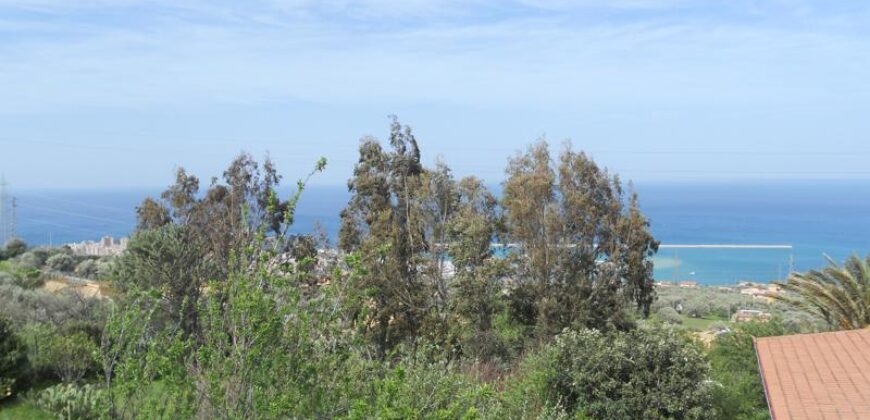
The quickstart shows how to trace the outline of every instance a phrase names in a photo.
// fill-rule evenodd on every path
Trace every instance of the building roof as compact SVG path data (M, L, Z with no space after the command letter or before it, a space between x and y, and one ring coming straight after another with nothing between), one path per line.
M870 419L870 329L811 334L757 338L755 344L760 370L771 415L774 420L799 419Z

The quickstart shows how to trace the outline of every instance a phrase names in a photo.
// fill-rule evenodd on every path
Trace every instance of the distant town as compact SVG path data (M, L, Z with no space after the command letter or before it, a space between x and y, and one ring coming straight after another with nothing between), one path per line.
M72 243L66 244L72 251L75 255L84 256L113 256L120 255L127 247L129 240L126 236L117 240L111 236L104 236L98 241L84 241L76 243Z

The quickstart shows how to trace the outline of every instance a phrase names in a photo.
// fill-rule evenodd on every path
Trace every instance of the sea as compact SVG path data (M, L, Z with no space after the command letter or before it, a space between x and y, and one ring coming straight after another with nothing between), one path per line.
M775 248L721 248L663 247L654 258L656 281L694 281L703 285L730 285L743 281L764 283L784 278L791 270L804 271L827 266L827 256L838 262L853 254L865 256L870 252L870 181L768 181L657 183L637 184L641 208L650 221L653 234L663 245L782 245ZM10 190L16 200L16 233L32 245L57 245L88 240L96 240L107 235L118 238L129 235L135 226L135 207L146 197L159 195L159 189L45 190ZM298 207L294 231L301 233L311 231L317 222L334 238L338 230L340 209L346 204L349 195L345 187L310 186L304 193Z

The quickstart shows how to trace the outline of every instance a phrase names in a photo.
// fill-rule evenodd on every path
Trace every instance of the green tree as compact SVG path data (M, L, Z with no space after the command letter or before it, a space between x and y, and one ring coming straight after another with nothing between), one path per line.
M183 168L177 169L175 182L161 194L160 199L147 198L136 208L138 230L154 229L170 224L188 226L190 237L200 244L202 257L212 261L218 270L217 276L222 278L226 276L231 256L244 255L244 248L250 244L260 224L266 226L269 234L276 237L285 236L294 216L292 203L293 197L283 200L279 199L276 190L282 178L271 160L267 157L262 165L248 154L242 153L232 161L221 177L212 178L208 188L201 194L199 177L190 174ZM318 164L318 170L322 170L326 160L321 160Z
M506 214L508 238L521 246L517 287L514 291L515 308L524 308L519 311L520 319L535 322L540 334L551 335L568 326L586 326L598 328L626 328L630 323L624 311L631 303L647 316L654 296L651 258L659 246L649 232L649 224L640 211L635 193L626 200L620 179L599 168L586 154L573 152L569 143L560 155L557 164L552 163L546 142L540 141L509 161L502 202Z
M459 324L464 327L463 352L474 358L488 359L503 352L501 341L494 328L494 318L502 310L503 304L501 297L504 276L509 272L508 260L497 258L493 255L492 243L500 232L501 222L497 199L486 188L479 179L468 177L461 180L458 185L459 193L456 214L450 220L447 227L448 252L454 267L452 302L453 312L459 319Z
M207 246L190 226L172 224L152 229L138 231L131 238L126 250L115 263L114 282L123 290L154 290L166 303L164 307L165 318L170 320L187 334L195 333L197 326L197 313L195 309L200 300L202 288L209 278L217 275L218 271L208 254L203 255L202 249Z
M360 146L360 157L348 186L352 196L347 206L341 213L340 248L344 251L359 254L362 268L358 284L370 296L365 308L360 308L360 325L373 342L381 359L398 343L417 335L430 309L431 283L425 282L420 267L424 262L424 254L431 250L425 229L425 215L421 208L421 195L424 169L420 161L420 152L416 140L409 127L401 125L394 116L389 141L393 151L385 151L375 138L364 138Z
M829 266L820 271L812 270L806 273L793 273L785 283L776 282L785 292L778 296L779 300L791 306L815 315L822 319L833 329L858 329L870 325L870 256L863 260L857 256L850 256L841 267L829 257Z

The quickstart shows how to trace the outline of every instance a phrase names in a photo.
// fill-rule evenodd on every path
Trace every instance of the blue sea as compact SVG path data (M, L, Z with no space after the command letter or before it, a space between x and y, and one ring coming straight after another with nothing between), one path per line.
M738 281L768 282L782 278L793 268L800 271L823 267L825 254L839 261L852 254L865 255L870 252L870 181L777 181L732 183L638 184L642 210L650 220L655 237L665 244L736 244L791 245L792 249L662 249L655 259L657 280L693 280L703 284L732 284ZM134 207L145 197L157 195L160 190L89 190L67 191L43 190L11 191L17 198L17 233L29 243L57 245L85 240L96 240L105 235L121 237L129 234L135 225ZM344 187L312 187L307 188L299 205L295 228L299 232L310 231L317 220L334 236L338 229L338 213L349 197Z

